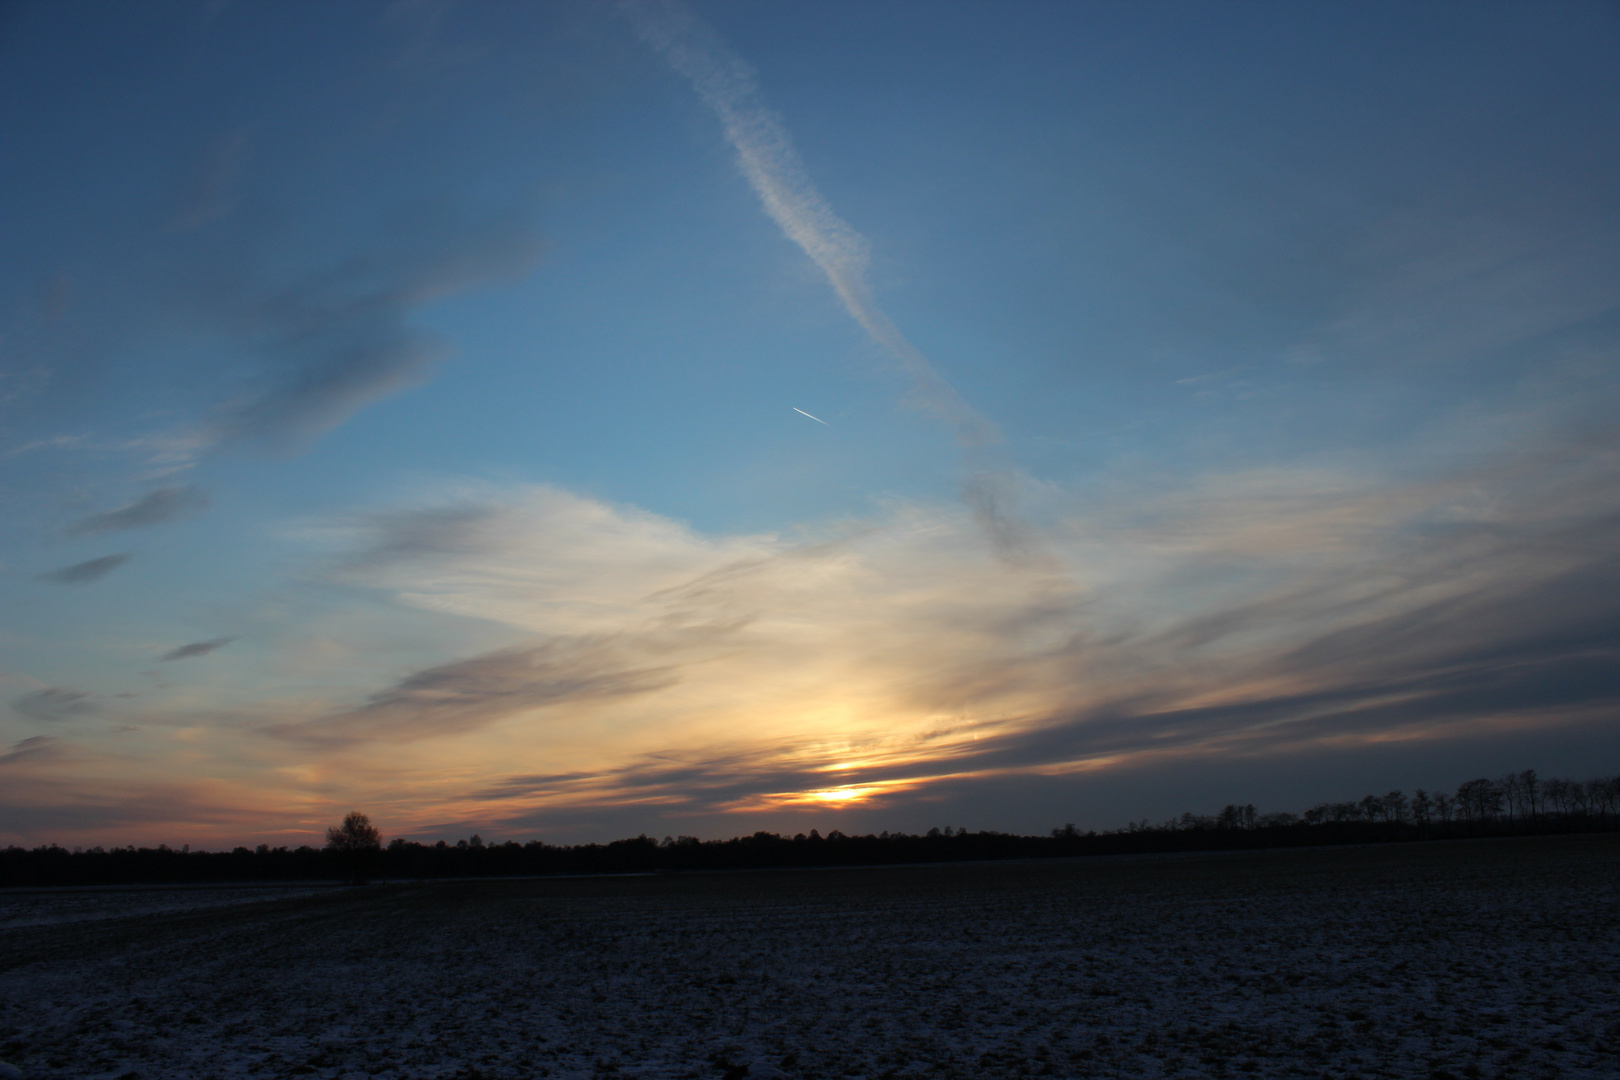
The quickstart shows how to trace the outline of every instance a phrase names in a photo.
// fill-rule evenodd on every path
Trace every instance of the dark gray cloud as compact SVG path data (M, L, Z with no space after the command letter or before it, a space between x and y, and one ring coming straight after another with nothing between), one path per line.
M473 224L432 208L414 213L394 246L373 250L284 286L210 299L235 313L233 329L264 363L259 375L209 423L205 441L217 445L247 441L281 452L298 451L370 402L418 382L449 351L447 343L411 324L412 315L424 304L474 287L528 271L544 246L524 215L511 213Z
M37 842L57 841L75 835L93 843L139 842L153 844L200 827L221 827L221 841L246 835L262 818L216 801L217 792L200 790L183 784L130 781L78 780L17 768L0 788L0 834L39 838ZM24 761L43 762L72 753L71 744L60 742L40 748L42 753ZM146 835L132 836L134 829Z
M74 717L92 715L97 711L91 694L62 687L51 687L15 698L11 703L14 710L35 720L57 721Z
M100 557L64 567L39 575L36 580L56 584L82 584L96 581L128 562L133 555L127 552Z
M840 779L807 764L800 766L784 765L775 750L711 755L651 755L625 767L597 773L516 775L466 795L468 802L486 804L491 821L504 828L527 830L615 820L638 823L635 828L646 828L649 810L662 818L666 826L687 832L694 815L722 814L727 806L771 794L819 789L840 783ZM541 796L559 797L559 801L538 809L503 810L500 804L511 801L521 804Z
M1617 523L1601 515L1554 530L1511 528L1501 518L1491 522L1492 544L1473 552L1459 535L1432 538L1433 545L1454 550L1453 562L1426 563L1409 550L1401 554L1437 579L1467 575L1472 586L1441 598L1375 614L1391 598L1369 588L1325 629L1300 635L1294 645L1233 666L1226 676L1231 683L1279 687L1271 693L1253 689L1226 703L1192 708L1181 706L1179 689L1134 694L1092 704L1009 733L984 737L958 749L951 762L965 771L1023 769L1114 755L1199 753L1253 755L1354 741L1457 732L1478 723L1543 724L1620 713L1620 556L1610 551ZM1300 598L1281 594L1268 603L1250 603L1201 620L1197 633L1176 632L1129 644L1127 650L1195 665L1206 647L1297 620ZM1389 565L1378 564L1364 573L1367 581L1391 577Z
M363 548L345 560L344 569L351 570L378 568L398 562L437 556L466 554L478 550L486 541L486 527L499 517L501 510L487 505L462 504L452 506L417 509L369 515L361 523L366 542Z
M998 724L939 731L869 756L841 746L825 751L782 743L745 754L671 751L594 773L513 775L469 795L498 815L500 803L546 802L546 809L517 809L512 825L538 825L617 805L656 805L671 815L722 815L737 804L764 805L763 797L848 784L894 785L913 801L946 800L978 821L993 816L986 792L1000 791L1007 778L1097 761L1110 769L1177 769L1186 761L1321 760L1384 745L1462 747L1476 733L1530 732L1591 731L1620 715L1620 548L1620 453L1612 436L1568 444L1401 491L1308 493L1276 534L1247 531L1252 508L1239 498L1214 500L1216 519L1160 523L1185 548L1171 580L1184 588L1199 587L1323 544L1325 553L1265 579L1266 589L1246 587L1167 622L1073 633L1032 666L1004 655L931 672L924 689L929 701L971 700L987 686L1046 683L1051 707ZM1030 609L1030 621L1085 619L1078 609ZM827 769L850 756L874 762L842 774ZM1345 777L1351 786L1394 783L1381 778ZM1459 492L1476 501L1466 513L1454 505ZM1006 632L1000 623L983 628L989 640ZM1230 795L1264 801L1264 792ZM1515 759L1500 768L1538 764Z
M0 752L0 766L28 764L50 759L61 756L60 740L47 736L34 736L17 742L4 752Z
M471 793L468 797L475 800L502 800L558 790L582 781L594 781L603 779L612 774L596 772L576 771L565 773L554 773L528 774L506 777L489 787Z
M204 656L233 642L235 637L223 637L203 642L191 643L180 646L161 656L159 660L164 662Z
M553 641L536 647L504 650L423 670L372 696L360 707L304 722L270 727L268 733L287 739L312 742L404 742L476 730L524 710L644 694L673 685L679 678L674 666L638 664L615 642L583 639Z
M126 506L114 510L88 516L72 524L65 532L72 537L155 525L191 512L198 512L207 508L209 501L206 495L193 485L163 487L150 492Z
M228 214L235 208L241 195L239 180L252 139L248 130L240 129L225 133L212 141L196 163L181 195L177 210L171 224L181 230L194 230Z
M534 514L535 527L510 528L469 504L376 518L363 563L446 555L455 575L526 611L553 603L555 581L590 598L590 607L558 608L557 627L579 618L594 631L433 667L383 690L361 705L272 730L277 737L338 747L444 737L448 753L459 736L493 725L528 725L539 743L552 724L577 725L601 712L661 752L487 779L458 801L514 828L626 819L634 806L687 832L686 822L834 813L810 793L847 785L871 788L868 809L951 805L949 820L996 822L990 799L1018 775L1083 787L1089 775L1186 769L1186 763L1306 762L1323 774L1334 755L1385 746L1472 748L1474 733L1592 731L1620 702L1620 433L1586 433L1444 474L1389 481L1314 469L1242 474L1090 505L1073 535L1054 527L1039 538L1057 552L1076 535L1105 554L1088 590L1004 587L1012 579L974 543L933 547L962 526L895 532L900 544L827 543L824 560L806 548L741 548L724 559L683 532L655 527L624 544L625 520L593 506L579 529L552 528L566 516ZM774 687L797 681L853 702L854 723L817 733L790 714L802 696L773 699ZM708 697L740 722L693 740L691 704ZM660 576L614 591L640 562L692 567L689 576ZM1345 783L1384 791L1397 780L1345 776ZM1505 759L1493 768L1544 767L1540 760ZM1230 797L1273 802L1264 788ZM852 640L861 653L852 661L837 651Z

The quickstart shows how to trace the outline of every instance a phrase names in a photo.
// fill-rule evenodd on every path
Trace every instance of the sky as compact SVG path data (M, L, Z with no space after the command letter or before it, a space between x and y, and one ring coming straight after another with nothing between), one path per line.
M1109 828L1242 802L1273 811L1526 769L1580 779L1620 768L1620 9L1609 3L735 3L8 3L0 12L0 844L313 843L350 808L368 812L387 837L583 842L639 835Z

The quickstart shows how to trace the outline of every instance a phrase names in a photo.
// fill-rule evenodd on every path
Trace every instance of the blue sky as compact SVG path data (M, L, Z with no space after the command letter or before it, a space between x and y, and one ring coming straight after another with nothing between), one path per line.
M1612 770L1616 752L1617 333L1620 19L1604 4L664 4L18 4L0 13L0 500L0 832L8 842L298 842L358 805L395 835L582 839L783 829L1106 827L1239 800L1274 809L1527 767L1574 775Z

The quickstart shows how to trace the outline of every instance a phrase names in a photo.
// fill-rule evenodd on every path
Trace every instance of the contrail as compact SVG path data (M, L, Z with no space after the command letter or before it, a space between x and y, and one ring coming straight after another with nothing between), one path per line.
M796 412L826 426L830 426L828 423L796 407L790 407Z
M912 400L947 424L967 453L969 474L963 486L963 497L1003 558L1013 562L1047 561L1037 555L1029 530L1010 513L1014 474L999 446L1002 440L998 427L975 411L903 334L876 302L867 283L868 244L864 236L837 215L812 182L780 117L768 106L758 88L755 71L678 0L621 0L621 6L645 42L664 55L715 113L738 156L738 165L771 218L820 267L851 317L896 360L913 381Z

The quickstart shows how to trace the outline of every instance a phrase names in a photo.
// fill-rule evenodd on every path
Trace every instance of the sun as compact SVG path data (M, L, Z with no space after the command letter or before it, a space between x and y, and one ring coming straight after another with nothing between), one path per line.
M814 791L805 793L806 798L817 802L840 805L863 801L874 793L875 789L870 787L843 787L839 788Z

